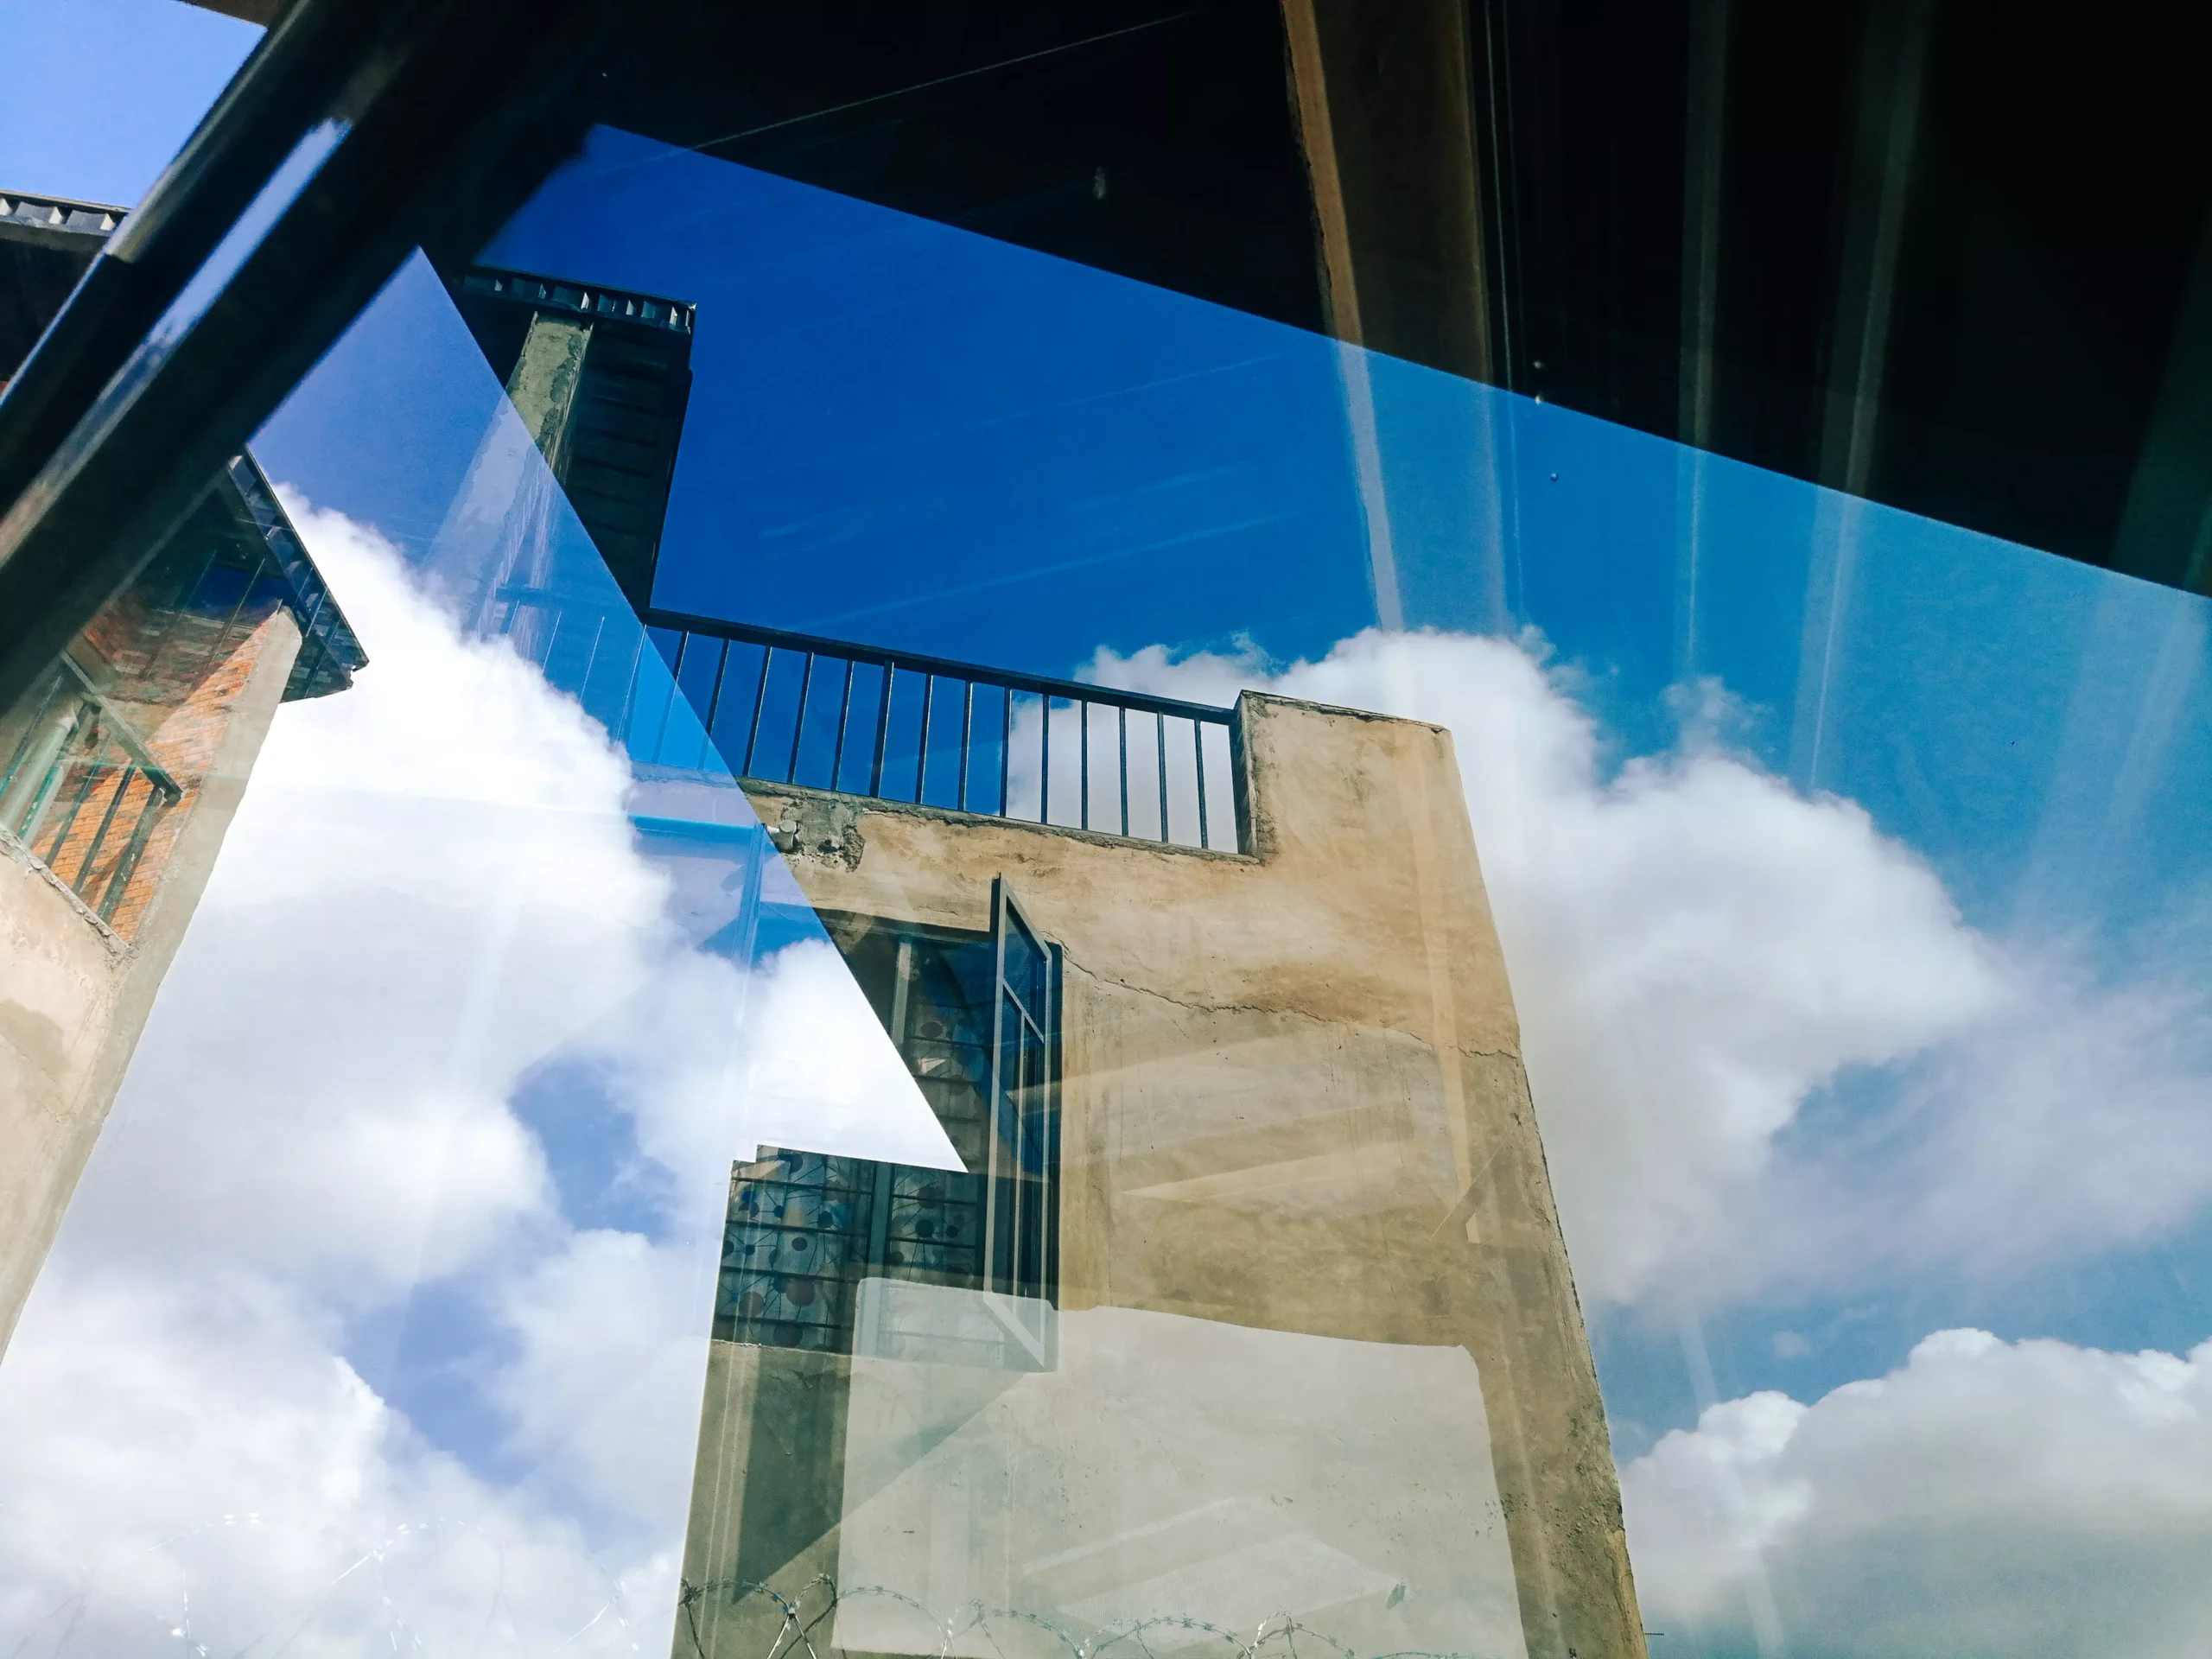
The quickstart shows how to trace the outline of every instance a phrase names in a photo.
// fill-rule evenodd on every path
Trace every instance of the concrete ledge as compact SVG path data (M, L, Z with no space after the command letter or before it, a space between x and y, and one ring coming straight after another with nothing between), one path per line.
M118 963L128 960L137 953L130 942L123 938L28 847L5 830L0 829L0 855L26 873L42 880L96 932Z
M1231 863L1255 864L1263 861L1254 854L1202 847L988 813L980 813L793 784L740 779L739 785L759 810L760 800L771 798L842 804L859 813L892 815L953 826L1003 827L1114 849L1140 849L1157 854L1172 854ZM763 821L775 835L767 814L761 813ZM779 842L779 851L791 852Z

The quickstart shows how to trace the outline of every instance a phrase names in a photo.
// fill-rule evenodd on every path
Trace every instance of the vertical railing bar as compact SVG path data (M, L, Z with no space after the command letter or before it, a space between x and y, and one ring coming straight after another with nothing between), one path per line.
M973 712L975 682L971 679L963 682L963 713L957 779L957 810L967 811L969 772L972 738Z
M711 738L718 715L720 699L722 694L731 643L729 639L724 639L721 642L704 724L707 735Z
M24 728L24 733L10 758L5 773L0 773L0 791L4 791L13 782L17 772L54 708L68 687L68 676L59 675L41 704L36 715Z
M580 681L578 695L580 702L588 697L591 676L595 669L597 653L603 639L607 620L603 612L598 618L595 623L585 666Z
M1079 784L1081 794L1079 817L1079 827L1086 830L1090 828L1089 818L1090 793L1089 730L1088 715L1090 705L1087 700L1078 700L1076 705L1080 722L1079 742Z
M714 728L718 714L720 699L722 693L731 642L727 637L721 640L710 693L709 704L702 724L702 741L694 764L695 769L704 769L709 754L714 752Z
M1043 824L1049 823L1049 788L1052 696L1047 691L1040 699L1040 794L1039 823Z
M119 778L116 790L89 843L75 880L72 883L72 890L82 898L84 887L132 779L138 770L135 762L125 766Z
M750 777L765 707L766 690L769 677L774 646L763 647L763 656L756 688L754 706L749 724L747 738L740 777Z
M842 762L847 740L855 663L848 658L845 662L842 687L838 724L833 750L833 761L830 786L834 792L841 788Z
M1168 842L1167 779L1164 714L1155 709L1156 735L1156 754L1159 775L1159 796L1160 839L1162 843Z
M99 715L95 714L92 724L86 728L92 737L86 762L86 774L70 804L67 814L50 842L41 860L52 870L59 852L92 790L97 768L90 759L91 753L97 753ZM67 762L66 747L63 754L56 759L55 766L66 768Z
M1124 704L1116 708L1118 731L1120 808L1120 832L1125 838L1129 833L1128 810L1128 781L1127 721L1128 707Z
M883 677L879 711L879 718L870 776L869 796L880 798L883 771L886 758L895 674L895 664L887 663L883 665Z
M640 632L622 698L620 713L621 740L626 750L634 733L637 693L645 652L654 650L649 633Z
M806 653L802 672L802 679L785 779L786 783L796 783L796 765L799 756L804 731L804 724L810 691L810 683L817 653L810 651Z
M925 671L925 690L922 707L915 791L916 804L925 804L925 777L932 709L935 675Z
M680 676L684 658L691 635L687 632L679 634L675 664L672 669L668 697L664 705L662 716L651 753L652 761L658 764L663 754L668 728L672 716L674 701L681 695Z
M1014 707L1014 693L1011 687L1002 687L1002 724L1000 775L1001 791L997 816L1010 817L1010 760Z
M80 702L32 753L36 759L35 774L29 777L28 797L10 811L7 827L28 849L34 846L38 830L67 775L65 759L70 744L75 741L86 717L86 705Z
M139 861L164 804L175 804L165 801L163 792L156 787L149 778L148 793L124 849L103 891L98 912L103 920L111 922Z
M1209 846L1208 825L1203 746L1204 722L1194 718L1192 722L1196 772L1199 845L1202 849Z

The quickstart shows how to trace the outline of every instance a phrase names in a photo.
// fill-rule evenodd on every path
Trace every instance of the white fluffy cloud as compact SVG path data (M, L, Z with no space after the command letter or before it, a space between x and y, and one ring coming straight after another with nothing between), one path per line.
M1269 674L1219 657L1173 662L1156 646L1127 659L1103 653L1090 670L1099 680L1226 700L1236 686L1430 720L1452 729L1488 887L1514 986L1529 1068L1580 1285L1598 1300L1630 1300L1717 1262L1740 1236L1737 1217L1806 1096L1848 1066L1888 1063L1970 1027L2005 1003L2005 975L1926 867L1847 801L1802 797L1782 782L1701 740L1605 774L1596 726L1532 652L1505 640L1433 633L1389 635L1370 631L1342 644L1324 660Z
M29 1652L118 1651L183 1638L230 1652L293 1636L304 1651L543 1651L666 1647L728 1171L761 1140L941 1162L944 1137L831 945L817 938L751 965L697 949L666 863L645 856L627 814L632 771L604 732L503 641L467 639L377 536L296 501L295 516L373 658L351 691L282 710L58 1246L0 1371L0 1645ZM474 1403L441 1442L386 1395L407 1340ZM572 1217L578 1198L630 1216L631 1232Z
M556 1511L508 1497L422 1440L331 1347L327 1323L296 1297L234 1273L196 1279L186 1295L151 1274L73 1274L64 1263L38 1320L24 1324L1 1382L0 1626L14 1650L31 1654L257 1650L294 1637L300 1651L366 1657L398 1650L542 1653L570 1638L581 1654L627 1652L624 1618L639 1624L674 1595L665 1561L608 1560Z
M754 972L692 946L664 864L642 856L626 814L630 771L601 731L501 643L464 641L372 535L302 508L302 525L376 659L353 691L283 714L50 1271L0 1372L0 1633L34 1652L124 1650L172 1631L232 1648L294 1630L318 1653L425 1647L585 1653L666 1642L722 1179L755 1139L936 1162L943 1141L829 945L797 945ZM1808 798L1702 740L1609 772L1593 722L1535 655L1497 639L1368 634L1278 675L1221 658L1101 658L1098 677L1224 700L1238 683L1438 721L1454 729L1579 1276L1592 1298L1631 1300L1877 1254L2089 1247L2169 1224L2201 1202L2212 1166L2205 1005L2171 991L2096 988L2002 956L1963 925L1931 872L1847 802ZM2203 1545L2208 1354L2133 1358L1947 1333L1899 1372L1805 1407L1770 1394L1720 1406L1630 1470L1630 1521L1653 1627L1675 1616L1721 1643L1907 1653L2051 1651L2174 1653L2202 1610L2182 1564ZM477 1444L439 1445L395 1402L359 1331L399 1313L477 1320L454 1368L491 1425ZM1800 1166L1777 1146L1809 1096L1847 1067L1910 1064L1885 1129L1903 1160L1871 1184L1847 1155ZM583 1226L566 1211L579 1154L515 1103L561 1066L590 1073L605 1094L584 1165L607 1192L654 1210L652 1222ZM2082 1561L2100 1577L2076 1610L2003 1594L2019 1563L2052 1580Z
M1624 1471L1624 1498L1647 1625L1669 1634L1654 1651L1821 1656L2191 1659L2212 1644L2212 1344L2182 1358L2165 1353L2114 1354L2040 1339L2008 1344L1979 1330L1950 1330L1929 1337L1893 1374L1844 1386L1809 1406L1767 1392L1710 1407L1694 1430L1674 1431Z
M1886 1275L2021 1274L2060 1256L2139 1243L2184 1221L2212 1194L2212 1001L2179 974L2099 984L2065 960L2012 950L1967 929L1931 871L1847 801L1803 796L1693 729L1674 750L1605 771L1598 728L1539 651L1491 639L1367 633L1280 673L1229 658L1100 656L1096 678L1225 701L1241 686L1433 720L1452 728L1579 1283L1594 1300L1637 1302L1859 1288ZM2121 1355L1955 1330L1929 1338L1893 1376L1847 1385L1808 1406L1770 1391L1716 1405L1623 1471L1632 1555L1656 1655L2074 1656L2161 1659L2212 1651L2212 1344L2189 1356ZM1849 1067L1888 1067L1883 1087L1854 1090L1850 1128L1789 1137L1811 1096Z
M1886 1274L1967 1274L1984 1282L2020 1279L2070 1258L2142 1245L2185 1225L2212 1194L2212 1000L2186 954L2171 961L2154 955L2122 983L2096 984L2068 961L2031 956L2011 963L2006 1004L1913 1065L1888 1099L1871 1103L1852 1133L1809 1146L1782 1162L1737 1219L1739 1258L1713 1271L1713 1289L1724 1293L1778 1281L1802 1291L1842 1291Z

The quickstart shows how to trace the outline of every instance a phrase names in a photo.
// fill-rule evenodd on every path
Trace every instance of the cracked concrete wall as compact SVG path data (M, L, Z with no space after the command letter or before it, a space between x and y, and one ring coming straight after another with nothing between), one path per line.
M5 1348L118 1092L161 984L200 898L283 694L302 640L290 612L278 608L152 733L158 754L188 791L149 858L161 861L128 940L107 925L17 842L0 836L0 1353Z
M1475 1360L1527 1652L1539 1659L1643 1654L1604 1415L1520 1059L1517 1026L1448 733L1435 727L1246 693L1239 709L1251 808L1249 854L1208 853L782 787L752 787L755 804L816 906L977 931L988 927L991 880L1002 874L1034 920L1065 948L1061 1308L1145 1310L1316 1338L1462 1349ZM694 1529L725 1530L740 1474L702 1467ZM732 1431L709 1410L709 1438L726 1455ZM1421 1469L1393 1469L1379 1480L1420 1480Z

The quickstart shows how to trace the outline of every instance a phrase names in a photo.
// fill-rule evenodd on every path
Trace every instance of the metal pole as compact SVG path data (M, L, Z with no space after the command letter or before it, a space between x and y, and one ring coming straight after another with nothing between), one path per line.
M808 652L804 662L785 781L796 783L796 767L804 733L804 724L810 696L811 677L817 657L815 653Z
M1199 844L1202 849L1208 846L1207 810L1203 749L1203 722L1194 720L1192 723L1193 735L1197 790Z
M1167 779L1164 715L1156 711L1156 753L1159 774L1159 791L1160 840L1164 843L1169 840L1168 826Z
M830 787L834 791L841 788L842 762L847 739L855 664L850 659L846 659L842 678L838 722L833 750L833 760Z
M968 804L968 782L972 736L973 710L975 683L969 679L964 683L957 803L958 810L966 811Z
M0 406L0 507L14 500L52 456L306 132L327 114L348 79L368 68L388 78L409 43L390 39L374 59L369 48L391 26L392 8L378 0L302 0L283 11L163 173L100 252L52 326L17 371Z
M885 764L896 669L895 664L885 664L879 710L879 719L870 776L869 796L880 798L883 767Z
M496 0L393 6L369 0L305 0L251 62L146 206L132 217L41 340L36 372L19 377L0 405L0 707L10 706L111 599L152 560L226 466L416 248L477 248L572 148L590 115L575 92L619 15L608 0ZM306 179L232 269L219 247L247 207L295 155L314 162ZM157 345L149 332L187 296L194 305ZM328 135L327 154L298 148Z
M52 869L60 849L92 790L97 769L92 759L99 746L98 718L96 715L92 723L87 729L90 736L84 761L84 776L69 804L67 811L41 860Z
M678 636L678 644L668 694L651 753L652 760L658 763L662 754L675 699L681 695L680 675L690 634L684 633Z
M83 896L84 887L137 769L135 763L125 766L119 777L116 789L88 845L72 887L79 897Z
M1128 786L1127 707L1123 705L1117 708L1121 835L1126 837L1129 831L1128 811Z
M924 677L925 688L918 758L915 799L917 804L925 804L925 772L929 745L935 676L925 673Z
M717 716L720 699L722 693L731 642L725 638L721 642L710 695L710 700L704 725L707 734L711 738Z
M111 921L163 810L174 803L149 780L149 794L142 805L130 837L103 893L98 913L104 921Z
M743 759L740 776L750 778L765 703L765 696L774 647L767 646L764 650Z

